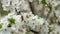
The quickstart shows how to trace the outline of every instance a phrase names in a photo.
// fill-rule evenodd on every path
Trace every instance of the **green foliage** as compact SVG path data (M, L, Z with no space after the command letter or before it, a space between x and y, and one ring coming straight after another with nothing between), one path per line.
M42 24L45 25L45 22Z
M15 19L12 18L8 18L8 20L10 23L11 24L15 24Z
M2 28L2 24L0 24L0 30Z
M47 3L49 4L47 5L51 7L52 6L51 3Z
M2 16L8 15L9 11L1 11L0 15L1 13L1 17Z
M26 17L29 18L28 14Z
M41 2L43 5L44 6L47 4L45 0L42 0Z
M49 26L49 30L48 34L54 30L50 27Z
M10 14L10 11L4 11L2 7L1 0L0 3L0 14L3 18L3 16L8 15L9 12Z
M26 32L26 34L29 34L30 30L29 31L29 27L27 27Z
M49 3L47 5L51 11L52 8L52 5L53 4Z
M11 12L9 11L5 11L1 9L0 10L0 15L2 16L9 15L7 14Z

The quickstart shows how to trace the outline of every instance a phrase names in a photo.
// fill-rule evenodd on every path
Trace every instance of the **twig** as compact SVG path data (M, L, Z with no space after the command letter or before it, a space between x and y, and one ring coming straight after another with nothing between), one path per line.
M36 34L39 34L39 32L33 30L29 30L32 32Z
M33 3L28 1L30 8L33 14L34 14L34 10L32 4Z
M19 13L15 7L15 10L17 14L17 15L21 14L20 10Z
M50 3L48 4L47 5L49 9L50 9L47 15L46 19L47 19L52 11L52 7Z

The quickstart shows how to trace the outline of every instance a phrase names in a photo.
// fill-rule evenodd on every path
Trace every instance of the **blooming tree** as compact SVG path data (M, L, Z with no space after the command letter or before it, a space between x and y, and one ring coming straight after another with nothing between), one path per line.
M1 3L2 3L2 7L4 11L10 11L10 13L7 15L5 17L1 18L1 20L0 20L0 34L60 34L60 30L59 29L60 26L58 26L57 24L50 24L50 22L49 21L51 20L51 21L53 23L53 22L58 22L58 20L57 19L59 18L59 14L57 12L53 12L58 10L55 10L55 8L54 7L58 8L56 6L60 3L57 1L59 3L55 4L56 0L53 0L53 1L52 0L1 0ZM52 21L51 19L52 19L51 17L51 14L54 14L52 17L53 17L53 19L55 19L55 21ZM52 13L50 14L50 13ZM52 2L51 1L52 1ZM51 2L51 3L50 2ZM50 19L51 18L51 19ZM56 18L56 19L55 19Z

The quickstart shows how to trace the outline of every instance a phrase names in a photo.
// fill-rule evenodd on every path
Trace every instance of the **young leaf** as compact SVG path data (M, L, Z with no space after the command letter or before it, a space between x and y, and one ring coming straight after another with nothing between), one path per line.
M41 2L43 5L44 7L46 3L47 4L45 0L43 0Z
M2 28L2 24L0 24L0 30Z
M11 24L15 24L15 19L12 18L8 18L8 20L10 23Z
M51 3L49 3L47 4L50 10L52 10L52 6Z
M52 27L49 27L49 31L48 34L54 30L50 28Z

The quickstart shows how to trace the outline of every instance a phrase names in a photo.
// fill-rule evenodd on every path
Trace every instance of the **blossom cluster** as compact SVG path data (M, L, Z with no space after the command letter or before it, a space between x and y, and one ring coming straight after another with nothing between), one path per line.
M60 34L60 30L59 30L60 29L59 26L55 24L50 25L48 21L43 18L41 18L42 17L32 14L32 12L30 11L29 4L28 4L28 0L1 0L2 6L4 11L5 10L5 11L11 11L11 13L8 14L8 15L2 18L1 18L1 21L0 21L0 34ZM41 7L37 7L36 9L39 8L38 10L41 9ZM21 14L18 15L16 14L18 12L18 13L21 12ZM29 0L30 2L33 2L33 0ZM39 0L39 1L41 1ZM40 6L40 5L39 5ZM48 9L48 8L47 9ZM21 11L22 11L22 12Z
M36 15L35 17L31 12L29 13L23 13L20 15L16 15L15 13L11 13L6 16L3 18L2 18L0 23L1 25L0 24L1 29L0 27L0 33L5 34L11 34L13 31L13 34L27 34L27 32L32 34L33 33L35 32L30 33L32 32L30 30L30 29L39 33L40 34L54 34L52 33L56 34L60 32L59 27L58 29L59 25L58 27L55 25L49 25L49 23L44 19ZM10 19L13 20L14 18L15 22L16 23L12 23L14 22L7 20ZM29 29L29 31L26 30ZM12 18L13 19L11 19L11 18ZM11 22L11 23L10 24L10 22ZM2 26L2 27L1 28L1 26Z

